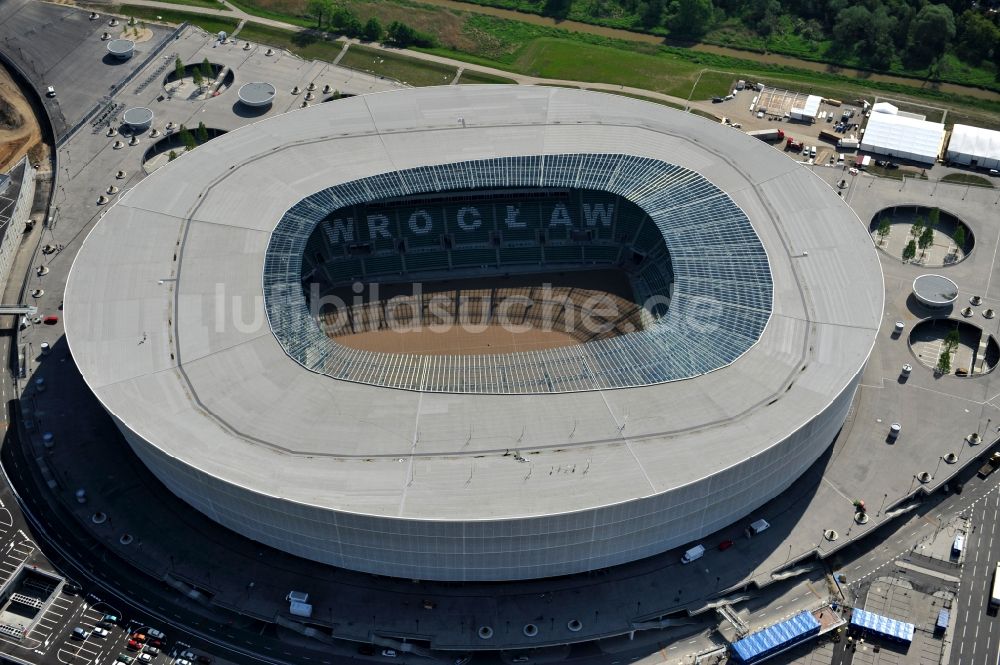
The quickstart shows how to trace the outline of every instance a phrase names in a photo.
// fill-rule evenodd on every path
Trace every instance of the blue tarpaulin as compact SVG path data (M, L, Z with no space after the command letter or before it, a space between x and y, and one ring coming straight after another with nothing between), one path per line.
M935 628L937 632L944 632L947 628L949 624L950 618L950 614L947 610L943 609L939 611L939 612Z
M819 633L821 625L817 619L809 612L803 612L784 621L749 635L731 645L736 661L747 665L760 662Z
M914 631L914 625L893 619L860 609L855 609L852 613L850 625L893 640L908 643L912 642Z

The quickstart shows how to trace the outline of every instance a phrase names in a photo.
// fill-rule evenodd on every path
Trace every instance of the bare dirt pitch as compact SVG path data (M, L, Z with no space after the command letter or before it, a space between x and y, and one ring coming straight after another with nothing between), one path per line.
M548 331L531 328L522 331L508 330L501 326L455 325L442 330L427 326L423 326L410 329L389 329L336 337L338 344L354 349L373 352L424 355L470 355L499 354L550 349L574 345L580 342L570 334L557 330Z
M30 153L33 162L45 164L48 150L42 140L41 129L29 103L4 66L0 64L0 173L7 172L25 155Z
M425 355L478 355L536 351L569 346L641 330L651 322L650 316L634 302L628 280L622 271L596 268L588 271L450 280L420 284L401 283L384 284L359 296L342 288L330 290L343 305L325 307L320 317L323 329L341 345L360 351Z

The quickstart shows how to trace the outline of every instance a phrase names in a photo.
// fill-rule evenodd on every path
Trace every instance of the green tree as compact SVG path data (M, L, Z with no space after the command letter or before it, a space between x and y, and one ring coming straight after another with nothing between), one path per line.
M920 232L920 236L917 240L917 244L920 248L920 256L923 257L927 252L927 248L934 244L934 227L930 226L925 226L923 231Z
M867 35L872 18L871 12L864 5L853 5L840 12L833 27L832 33L836 45L845 52L849 53L853 52L862 35Z
M197 141L199 144L207 142L210 138L208 130L204 122L199 122L197 130Z
M910 35L907 54L912 63L917 66L929 64L941 58L945 53L948 46L956 34L956 27L953 12L947 5L939 4L927 4L915 16L910 27Z
M308 0L306 7L306 14L316 19L316 25L317 29L322 28L322 23L324 18L328 18L332 13L333 9L333 4L332 0Z
M960 340L959 330L955 328L946 335L944 342L944 349L950 353L954 351L959 346Z
M962 224L958 224L952 236L952 238L958 250L964 251L966 240L966 234L964 226Z
M675 0L671 4L669 25L672 31L678 34L695 37L701 36L711 27L711 23L714 16L714 9L711 0Z
M365 40L373 42L379 42L382 38L384 33L384 29L381 23L377 18L373 16L365 23L362 31L362 35Z
M210 81L214 80L214 75L212 67L208 59L206 57L201 64L201 73L203 77L206 81Z
M957 37L956 52L962 59L970 64L977 65L995 55L1000 47L1000 29L976 9L967 9L959 17L956 23L956 31Z
M759 34L766 37L777 31L782 21L783 9L781 3L777 0L763 0L755 4L760 8L759 13L759 17L756 21L753 26Z
M912 260L916 254L916 245L915 241L911 239L904 248L902 252L902 258L904 262Z
M936 369L941 375L949 374L951 367L950 352L946 349L941 352Z
M934 239L934 229L930 226L923 227L923 229L917 241L919 247L921 251L921 257L925 256L927 248L933 245Z
M877 234L879 238L879 244L883 243L885 238L889 235L891 229L890 224L888 219L882 218L879 222L877 229Z
M194 84L199 88L201 88L204 82L203 76L202 76L200 68L194 67L192 71L192 75Z
M183 79L185 74L185 70L184 65L181 59L177 57L174 64L175 68L175 78L178 80Z
M880 69L889 69L896 52L896 48L892 36L896 29L897 19L890 15L884 6L878 6L872 14L870 22L866 29L864 42L866 47L864 54L865 60L874 67Z
M645 5L639 16L639 21L642 27L649 28L657 27L662 23L664 10L664 4L663 0L648 0Z
M360 35L362 31L362 25L356 14L351 10L344 7L336 7L330 16L329 25L333 28L340 31L347 36L355 37Z
M396 46L403 47L412 45L417 46L431 47L435 45L434 39L430 36L419 32L407 24L397 21L392 21L387 28L387 41Z
M180 126L179 135L181 140L187 150L193 150L197 146L197 142L191 132L183 125Z
M930 210L928 216L928 220L927 225L931 228L937 228L940 222L940 209L935 207Z
M173 160L177 158L177 154L174 150L170 150L168 154L168 162Z
M918 216L915 221L911 226L910 231L910 235L914 237L914 238L918 238L922 232L924 227L924 221L922 217Z

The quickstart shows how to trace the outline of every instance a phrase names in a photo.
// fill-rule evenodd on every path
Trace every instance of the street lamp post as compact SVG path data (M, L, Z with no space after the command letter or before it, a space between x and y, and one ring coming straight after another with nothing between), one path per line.
M884 493L882 504L881 504L876 516L879 517L887 499L887 493Z
M932 479L936 478L940 465L944 458L943 456L939 456L939 460L935 468L935 471L933 475L932 474Z

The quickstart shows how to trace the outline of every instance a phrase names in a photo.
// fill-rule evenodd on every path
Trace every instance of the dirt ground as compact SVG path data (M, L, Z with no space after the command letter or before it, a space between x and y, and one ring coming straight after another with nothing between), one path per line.
M8 172L25 154L31 153L32 162L45 164L47 160L48 149L42 142L40 127L30 105L4 67L0 64L0 173Z

